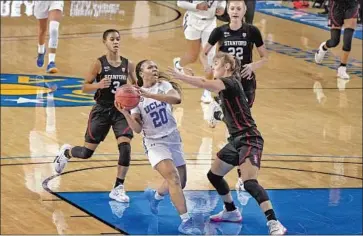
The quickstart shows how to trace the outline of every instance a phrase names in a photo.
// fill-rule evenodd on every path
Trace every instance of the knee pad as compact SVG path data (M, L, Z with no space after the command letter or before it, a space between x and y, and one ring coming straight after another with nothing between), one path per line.
M328 48L332 48L337 46L340 42L341 29L331 29L331 39L329 39L326 43L326 47Z
M229 187L227 183L223 178L222 176L215 175L215 174L210 171L209 171L207 175L208 178L210 182L214 187L217 191L219 195L225 195L229 193Z
M244 187L247 192L254 198L255 198L259 205L260 204L269 200L269 198L265 189L261 188L263 187L259 185L258 181L254 179L252 179L244 181Z
M355 30L351 28L346 28L345 30L344 28L343 44L343 51L349 52L351 51L351 47L353 35Z
M128 167L130 165L131 155L131 147L130 143L126 142L123 142L118 145L119 152L119 156L118 165Z
M59 26L60 23L56 21L50 21L49 26L49 42L48 47L51 48L57 48L58 44Z
M85 147L81 147L77 146L71 149L71 153L73 157L84 159L88 159L88 158L92 157L92 156L94 152L94 150L89 149Z

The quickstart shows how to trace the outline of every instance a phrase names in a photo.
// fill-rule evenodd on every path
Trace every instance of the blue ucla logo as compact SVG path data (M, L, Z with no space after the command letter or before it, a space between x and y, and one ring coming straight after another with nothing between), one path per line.
M94 105L93 94L86 94L82 92L83 79L79 78L69 77L42 75L14 74L1 74L1 106L6 107L33 107L36 105L64 107L79 106L89 106ZM49 101L50 94L53 95L51 104Z

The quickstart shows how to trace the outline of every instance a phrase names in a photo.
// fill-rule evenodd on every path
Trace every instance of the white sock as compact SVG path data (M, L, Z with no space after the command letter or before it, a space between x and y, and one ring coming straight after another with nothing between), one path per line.
M48 57L49 55L49 63L52 62L56 61L55 60L56 54L54 53L49 53Z
M181 220L184 221L188 220L190 217L188 211L187 213L183 213L185 214L180 215Z
M164 199L164 196L160 195L156 190L154 197L156 200L160 200Z
M38 44L38 53L40 54L44 54L45 50L45 44L41 45Z

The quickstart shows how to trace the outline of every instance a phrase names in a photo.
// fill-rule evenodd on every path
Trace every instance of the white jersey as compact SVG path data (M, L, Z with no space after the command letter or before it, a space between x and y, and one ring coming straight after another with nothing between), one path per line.
M154 139L160 138L168 135L172 133L177 130L177 124L172 112L172 107L169 103L162 102L149 98L142 97L139 102L138 106L131 110L131 114L139 113L141 117L143 123L142 125L143 135L145 138ZM154 94L165 94L170 91L173 87L169 82L165 81L160 81L153 86L149 88L143 88L148 92Z
M226 1L224 0L212 0L200 1L188 0L190 1L182 0L178 0L177 3L178 7L182 8L187 10L186 14L187 14L192 17L194 17L200 19L216 19L215 15L216 13L216 9L219 8L225 9L226 5ZM207 11L203 11L199 10L196 8L199 3L204 3L202 2L207 2L209 8Z

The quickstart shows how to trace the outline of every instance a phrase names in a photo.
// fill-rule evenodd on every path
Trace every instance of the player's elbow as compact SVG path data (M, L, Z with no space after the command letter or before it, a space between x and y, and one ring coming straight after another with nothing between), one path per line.
M175 103L173 104L181 104L181 100L182 101L180 97L175 99Z

